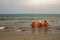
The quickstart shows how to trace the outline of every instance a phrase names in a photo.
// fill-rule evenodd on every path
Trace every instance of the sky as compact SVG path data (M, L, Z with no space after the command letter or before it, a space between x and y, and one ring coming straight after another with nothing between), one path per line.
M60 14L60 0L0 0L0 14L38 14L36 13L41 14Z

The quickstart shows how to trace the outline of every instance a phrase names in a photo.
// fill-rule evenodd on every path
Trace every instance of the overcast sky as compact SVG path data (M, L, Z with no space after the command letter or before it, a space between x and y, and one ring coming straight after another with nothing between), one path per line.
M49 14L52 13L50 14L54 13L52 14L58 14L56 13L60 14L60 0L0 0L0 14L33 14L31 13L37 14L35 13L44 14Z

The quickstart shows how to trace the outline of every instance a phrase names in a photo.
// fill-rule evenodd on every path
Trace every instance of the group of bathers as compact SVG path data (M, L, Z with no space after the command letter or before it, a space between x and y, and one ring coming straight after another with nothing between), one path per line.
M41 21L37 22L33 21L31 24L31 25L34 29L35 28L37 24L38 27L43 27L41 26L48 27L48 22L46 20L43 22Z

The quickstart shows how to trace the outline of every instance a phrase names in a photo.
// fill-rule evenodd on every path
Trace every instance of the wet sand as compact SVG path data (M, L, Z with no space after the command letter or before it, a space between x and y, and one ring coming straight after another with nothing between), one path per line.
M0 40L60 40L60 34L36 34L38 35L30 34L0 34Z

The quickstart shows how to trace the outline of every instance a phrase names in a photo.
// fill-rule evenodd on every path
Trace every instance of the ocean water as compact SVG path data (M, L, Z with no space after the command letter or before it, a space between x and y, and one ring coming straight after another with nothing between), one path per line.
M0 14L0 17L29 17L27 16L32 17L30 16L34 17L33 16L35 17L40 16L60 16L60 14Z
M60 14L0 14L0 28L1 26L5 27L9 27L5 29L0 29L0 33L4 33L2 34L7 33L17 33L15 32L20 33L24 33L22 32L27 33L31 33L31 23L34 19L37 23L40 19L43 23L44 20L47 20L49 24L48 29L48 33L51 34L60 34ZM23 32L19 31L23 29L24 31Z

